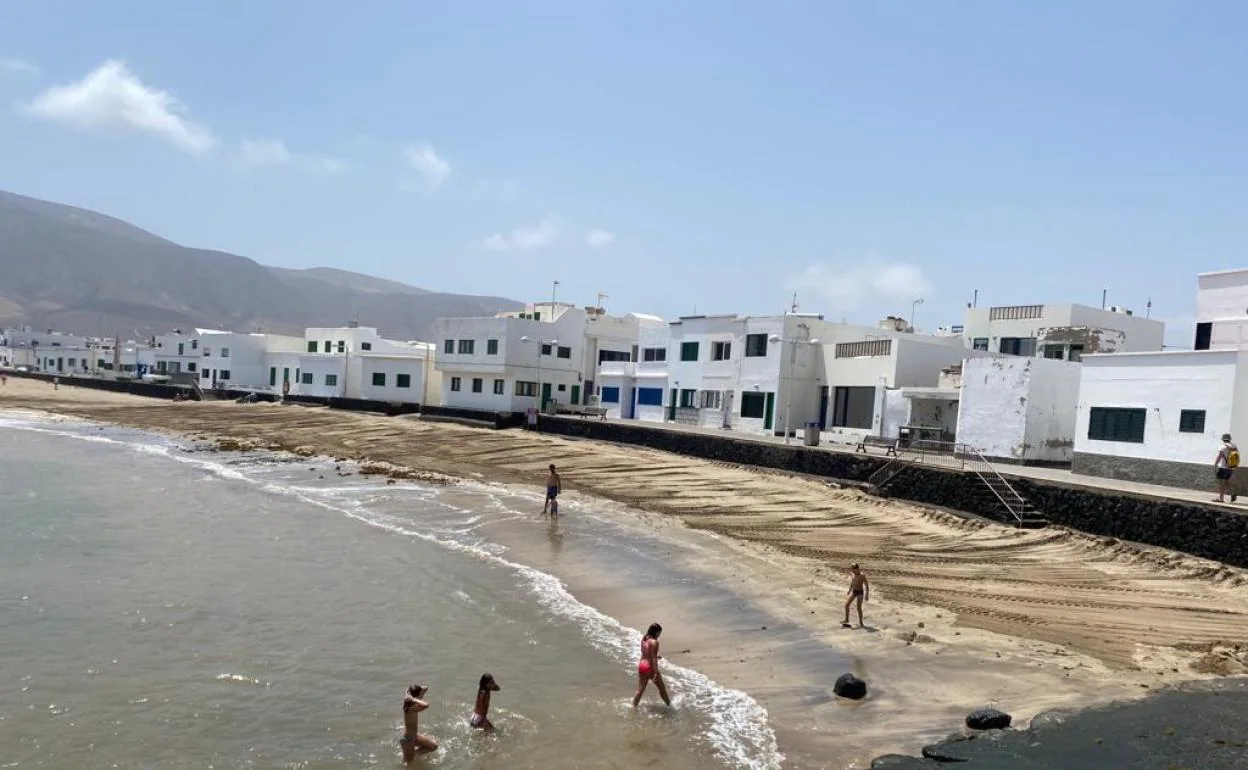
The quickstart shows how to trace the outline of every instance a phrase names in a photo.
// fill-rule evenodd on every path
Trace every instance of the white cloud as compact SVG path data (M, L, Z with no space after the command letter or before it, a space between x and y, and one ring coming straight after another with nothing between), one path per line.
M553 221L548 218L537 224L532 226L518 228L507 234L497 233L489 236L482 242L486 249L499 251L518 250L522 251L535 249L550 244L555 238L557 233Z
M290 151L282 140L260 139L258 140L245 140L240 144L239 162L246 167L276 166L293 167L308 171L331 173L340 172L346 170L346 165L342 160L328 156L297 154Z
M615 235L612 233L603 229L595 228L588 231L585 236L585 243L592 248L599 248L604 247L612 243L615 239Z
M202 154L214 146L215 140L207 129L189 120L185 109L170 93L146 86L119 60L109 60L77 82L47 89L26 106L25 111L33 116L86 129L124 128L151 134L166 140L191 153Z
M819 309L834 317L860 310L870 309L878 314L885 314L909 309L908 303L931 293L933 288L919 267L908 263L888 262L873 258L847 263L819 263L808 266L802 273L790 280L790 288L801 293L812 294L827 305ZM895 307L900 303L907 307Z
M420 174L429 188L438 188L450 175L452 170L450 164L436 153L435 149L428 143L419 143L404 147L402 151L403 158L410 168Z
M10 58L0 59L0 70L17 73L31 75L37 75L41 72L38 67L26 61Z

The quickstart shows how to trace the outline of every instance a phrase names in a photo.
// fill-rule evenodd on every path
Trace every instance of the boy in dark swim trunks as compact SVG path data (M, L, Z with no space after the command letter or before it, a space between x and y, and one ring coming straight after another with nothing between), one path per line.
M557 496L561 490L561 480L554 464L549 464L549 471L546 482L546 497L543 512L544 514L549 512L551 516L557 516L558 510Z
M438 750L438 744L436 740L419 732L419 713L428 708L428 703L424 700L428 691L428 685L415 684L408 688L403 702L404 734L400 742L404 764L410 764L418 753L426 753Z
M869 583L866 575L860 569L859 564L852 564L851 569L851 581L845 608L845 614L843 622L844 627L851 627L849 614L851 607L856 601L859 627L864 626L862 604L869 599Z
M486 673L480 679L474 709L469 721L470 727L487 731L491 731L495 729L488 717L488 713L490 705L491 693L501 689L490 673Z

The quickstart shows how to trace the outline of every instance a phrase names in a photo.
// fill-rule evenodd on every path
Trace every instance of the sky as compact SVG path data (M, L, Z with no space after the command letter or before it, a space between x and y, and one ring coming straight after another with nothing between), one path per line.
M1231 2L1003 2L988 0L878 2L602 2L595 0L442 3L217 0L213 2L8 0L0 15L0 189L96 209L188 246L220 249L286 267L335 266L444 291L545 301L558 280L558 299L587 305L603 293L610 312L774 314L790 308L869 324L888 314L914 317L920 330L957 323L977 290L981 306L1102 301L1168 321L1167 344L1190 347L1197 273L1246 266L1241 250L1248 232L1246 4Z

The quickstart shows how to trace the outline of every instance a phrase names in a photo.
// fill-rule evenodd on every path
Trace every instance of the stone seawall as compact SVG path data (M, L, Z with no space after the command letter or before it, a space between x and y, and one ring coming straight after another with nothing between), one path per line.
M1218 507L1049 482L1010 478L1011 483L1052 522L1082 532L1176 550L1248 569L1248 514ZM748 440L742 438L642 427L611 421L606 422L542 416L539 428L544 432L648 447L703 459L787 470L841 481L864 482L889 460L883 457ZM952 509L1008 523L1012 518L975 474L917 466L904 470L885 486L889 497Z

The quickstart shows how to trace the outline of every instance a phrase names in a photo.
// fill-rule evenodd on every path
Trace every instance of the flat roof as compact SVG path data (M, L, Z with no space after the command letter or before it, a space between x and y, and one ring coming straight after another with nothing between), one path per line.
M1198 277L1226 275L1241 273L1248 273L1248 268L1238 268L1236 269L1198 273Z
M1240 352L1240 349L1217 349L1203 350L1184 349L1180 350L1144 351L1103 353L1089 353L1082 356L1084 360L1095 358L1101 359L1110 358L1143 357L1150 356L1175 356L1195 354L1231 354Z

